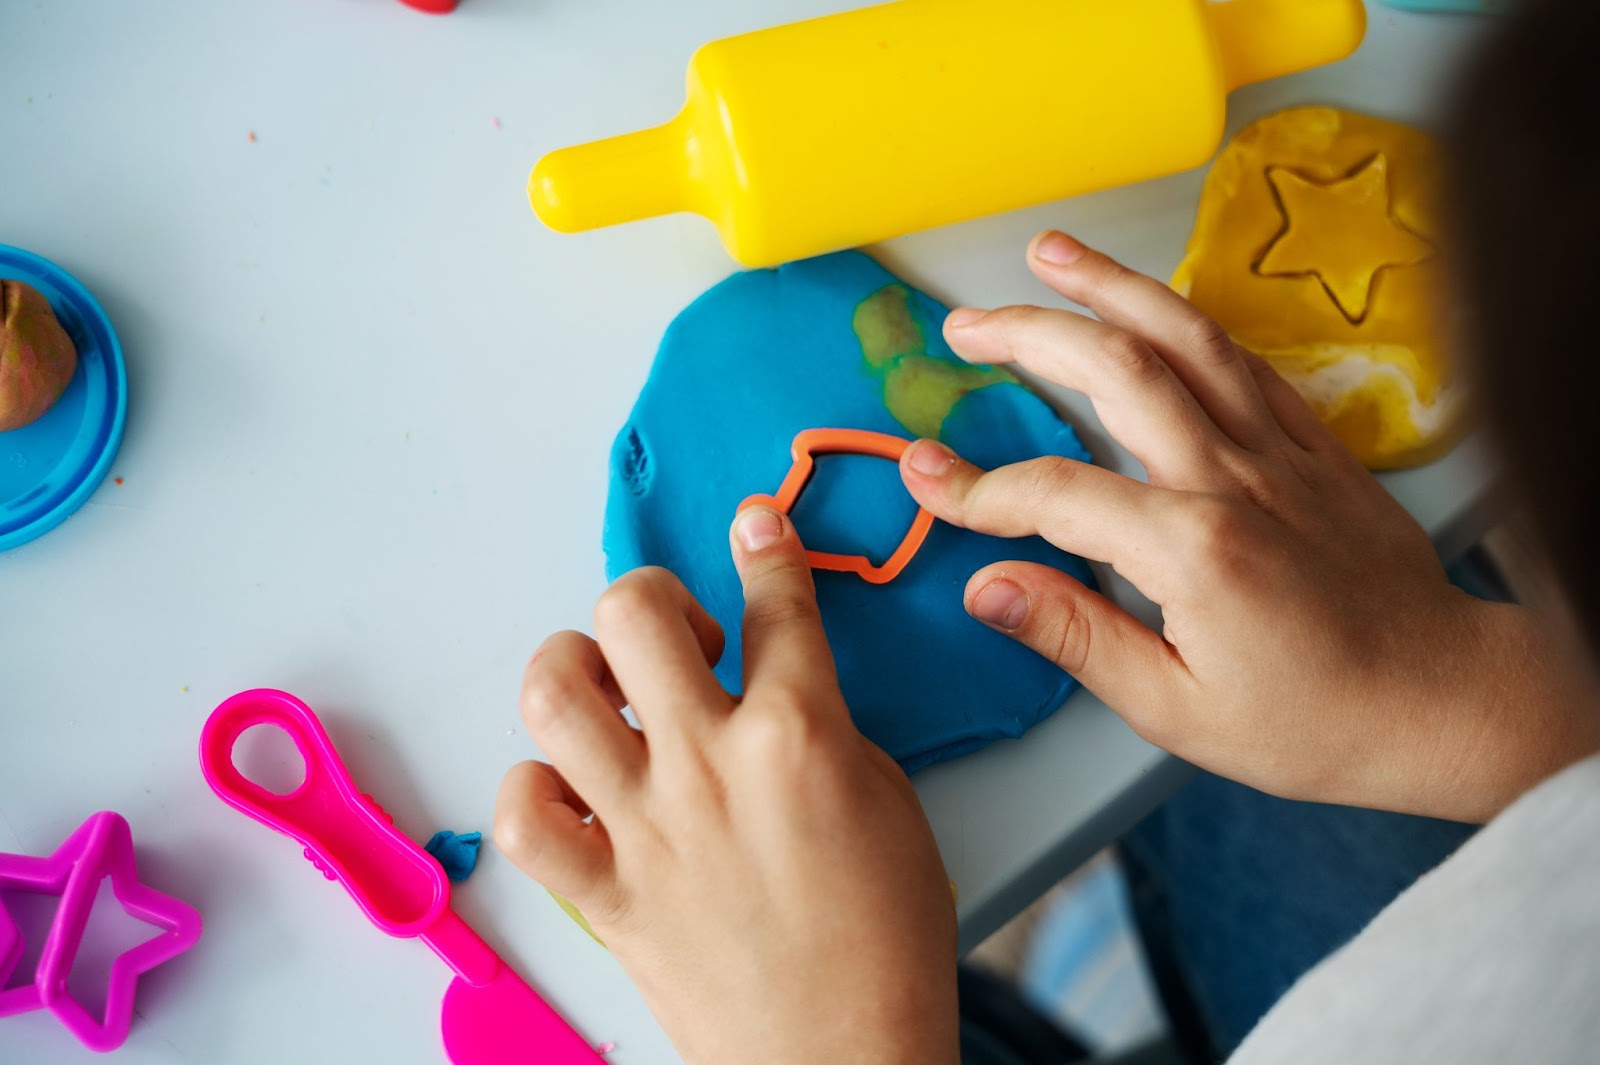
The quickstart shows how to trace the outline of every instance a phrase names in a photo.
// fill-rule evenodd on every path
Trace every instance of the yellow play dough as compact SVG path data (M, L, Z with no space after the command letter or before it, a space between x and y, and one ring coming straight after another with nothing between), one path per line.
M1435 328L1438 274L1434 202L1439 147L1429 135L1410 127L1332 108L1295 108L1264 117L1244 129L1224 148L1207 178L1187 253L1173 277L1172 286L1221 324L1238 342L1266 357L1299 390L1346 445L1370 468L1413 466L1439 456L1461 432L1463 400Z

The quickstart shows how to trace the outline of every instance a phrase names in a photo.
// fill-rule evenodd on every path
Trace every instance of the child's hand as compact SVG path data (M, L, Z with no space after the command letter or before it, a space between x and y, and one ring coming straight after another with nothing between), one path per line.
M525 872L578 906L630 974L681 1054L694 1065L812 1065L823 1062L934 1065L957 1062L956 945L953 903L934 840L909 782L893 761L857 733L840 693L803 551L791 523L774 511L756 507L741 515L731 539L747 602L743 629L746 695L735 701L719 686L710 668L722 651L723 633L675 577L659 569L636 570L611 585L594 612L598 641L571 631L554 636L535 654L525 673L521 710L529 732L554 764L527 762L512 769L500 788L495 841ZM630 704L643 730L633 729L619 711Z
M1000 536L1042 535L1062 548L1109 564L1163 608L1165 632L1159 635L1066 575L1036 564L1002 563L980 570L966 587L967 610L1062 665L1118 711L1141 736L1199 765L1276 794L1466 819L1487 818L1536 780L1597 746L1596 719L1568 694L1555 651L1527 611L1474 600L1450 586L1426 533L1345 450L1290 386L1174 291L1058 234L1043 234L1030 249L1030 266L1043 281L1101 318L1033 307L953 311L944 326L951 347L972 363L1012 362L1090 397L1107 430L1146 466L1150 485L1070 459L1039 459L984 473L931 441L912 446L901 463L905 484L922 505L947 521Z

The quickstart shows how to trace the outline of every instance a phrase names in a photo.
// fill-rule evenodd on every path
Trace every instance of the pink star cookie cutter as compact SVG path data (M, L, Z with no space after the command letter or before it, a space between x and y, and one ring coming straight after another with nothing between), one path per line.
M76 1038L92 1051L108 1052L122 1045L130 1030L137 980L141 974L193 947L203 929L200 914L190 905L142 884L138 879L130 829L122 815L104 810L91 816L48 857L0 854L0 889L60 895L60 901L31 983L0 991L0 1018L42 1008L49 1009ZM164 931L122 954L111 965L103 1018L95 1018L68 990L67 979L80 948L101 881L109 876L114 894L126 912ZM21 931L0 901L0 988L4 988L23 955Z

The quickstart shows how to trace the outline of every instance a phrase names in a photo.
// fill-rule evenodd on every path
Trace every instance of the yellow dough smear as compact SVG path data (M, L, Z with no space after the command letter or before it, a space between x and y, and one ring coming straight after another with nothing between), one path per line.
M1246 127L1223 149L1207 178L1186 255L1171 284L1222 325L1239 343L1269 359L1363 463L1374 469L1405 467L1428 461L1445 452L1461 434L1464 403L1436 329L1439 274L1434 207L1439 148L1429 135L1407 126L1332 108L1295 108L1267 116Z

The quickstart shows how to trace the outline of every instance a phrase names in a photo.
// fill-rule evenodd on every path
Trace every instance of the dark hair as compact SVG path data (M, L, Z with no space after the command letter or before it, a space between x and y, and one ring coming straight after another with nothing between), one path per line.
M1468 311L1463 339L1476 366L1478 395L1507 464L1508 486L1525 508L1593 654L1600 659L1600 382L1600 37L1600 4L1593 0L1520 0L1463 71L1447 136L1451 157L1449 199L1456 271Z

